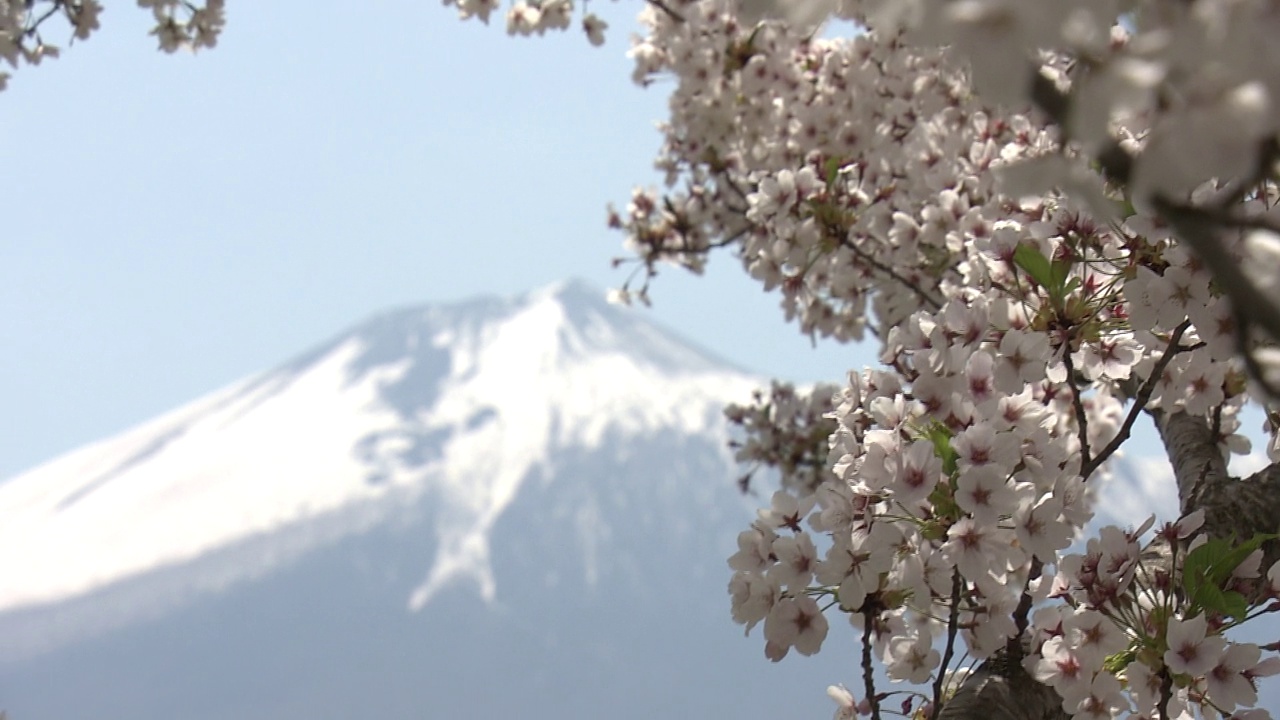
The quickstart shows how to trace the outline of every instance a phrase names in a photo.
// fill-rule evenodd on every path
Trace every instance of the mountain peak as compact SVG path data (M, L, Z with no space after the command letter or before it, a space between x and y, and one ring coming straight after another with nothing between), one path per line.
M637 311L611 305L591 285L571 279L520 296L406 308L380 314L273 370L232 385L124 433L56 459L0 486L0 514L11 520L0 527L0 564L10 569L0 581L0 612L61 602L253 542L274 549L217 569L219 580L192 576L195 587L239 582L314 547L364 529L429 496L435 558L422 558L426 577L407 600L417 609L456 581L472 582L484 598L492 600L497 583L488 557L493 526L531 477L549 477L560 456L666 432L724 441L723 405L746 399L758 382L644 319ZM288 537L287 548L271 539Z
M623 353L636 362L673 374L727 371L745 373L735 365L652 323L641 310L607 302L605 292L581 279L569 279L511 297L487 296L457 303L414 306L380 313L309 354L324 353L355 335L370 346L378 348L377 362L386 362L392 344L400 354L412 354L425 333L436 335L448 344L465 337L477 339L498 334L527 334L530 346L522 355L530 359L536 355L545 361L554 356L561 360L582 359L591 355ZM403 341L418 344L413 348L399 345Z
M526 294L528 298L543 297L551 297L562 303L575 306L590 305L608 305L606 293L588 281L576 277L551 283Z

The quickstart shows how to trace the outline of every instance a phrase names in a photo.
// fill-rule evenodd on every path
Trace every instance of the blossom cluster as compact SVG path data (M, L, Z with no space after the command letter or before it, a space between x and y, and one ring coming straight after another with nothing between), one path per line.
M832 415L839 424L831 439L832 476L805 500L781 491L750 529L739 535L739 551L730 560L734 619L749 626L764 621L767 656L779 660L792 647L808 655L819 648L827 625L814 614L817 598L827 597L870 634L891 678L921 683L938 669L941 657L933 644L960 627L971 656L983 658L1003 649L1016 630L1014 611L1033 572L1033 560L1049 565L1089 518L1080 471L1079 432L1062 414L1051 412L1048 381L1031 386L1018 379L1016 393L1004 390L1018 373L1038 364L1042 376L1052 351L1046 335L1012 327L1019 319L1006 302L1003 322L979 297L969 303L951 302L936 314L922 312L902 327L916 331L890 333L893 370L871 370L852 376ZM1105 402L1088 409L1099 443L1110 439ZM1008 357L1040 355L1022 365L994 352L1001 342L1020 347ZM810 529L831 539L824 554L819 554ZM993 323L1007 327L1002 335L986 330Z
M1239 545L1195 535L1195 514L1158 532L1165 553L1143 553L1139 531L1105 528L1077 555L1062 555L1090 521L1092 481L1108 472L1141 412L1197 418L1223 454L1250 450L1239 430L1241 411L1257 398L1280 397L1280 199L1276 168L1280 155L1280 6L1273 0L648 0L631 47L635 83L670 82L671 96L656 165L665 178L662 190L639 190L609 217L644 271L644 287L617 293L643 300L658 262L701 271L711 251L727 247L806 335L843 342L875 336L882 366L851 375L838 394L777 385L728 417L745 430L738 459L780 471L784 486L738 540L729 587L733 618L749 630L762 623L766 657L819 652L833 615L845 614L863 633L864 697L833 687L839 717L880 710L869 661L878 657L892 680L933 685L916 708L939 705L959 657L1025 656L1025 670L1057 692L1064 711L1077 718L1227 716L1257 720L1255 681L1280 669L1258 646L1232 642L1223 635L1280 599L1280 564L1263 575L1256 537ZM99 26L99 0L0 0L0 54L12 67L58 56L44 23L64 19L74 40L86 38ZM152 33L163 51L213 47L225 21L224 0L137 0L156 19ZM604 43L606 23L571 0L514 0L504 15L508 34L530 37L578 26L593 45ZM489 22L497 0L446 0L462 18ZM861 30L849 37L824 37L815 27L827 16L853 21ZM1273 459L1280 460L1280 410L1266 406Z
M1146 638L1165 636L1198 616L1170 604L1165 624L1140 637L1118 625L1111 608L1067 603L1054 588L1074 562L1060 556L1091 518L1089 481L1106 473L1141 410L1194 414L1213 426L1221 452L1248 452L1248 441L1238 434L1240 411L1249 400L1247 376L1238 359L1237 312L1198 258L1181 245L1161 216L1115 192L1096 176L1010 195L1011 179L1029 167L1055 167L1062 179L1084 168L1081 139L1022 104L1020 112L994 106L972 88L973 69L956 49L924 50L891 33L825 40L781 23L744 21L731 2L691 0L647 8L641 15L650 32L632 46L638 83L668 77L676 83L658 166L668 177L665 191L636 191L626 209L610 215L644 265L670 261L699 271L711 249L732 246L749 274L781 294L784 311L808 334L844 341L872 332L881 343L883 368L853 375L830 416L839 424L830 441L830 474L812 494L782 492L740 538L730 564L733 617L749 629L762 622L767 657L817 653L828 630L827 612L846 612L894 679L919 684L951 670L957 635L969 657L986 658L1010 648L1036 605L1079 614L1056 642L1043 627L1028 660L1044 681L1041 660L1078 647L1079 629L1101 617L1124 646L1095 654L1104 660ZM1057 684L1065 711L1083 719L1156 710L1122 670L1080 665L1086 684ZM1149 672L1175 676L1179 702L1215 712L1229 701L1203 691L1209 678L1158 662L1143 662ZM775 433L755 430L766 441L743 456L750 461L788 457L786 416ZM1059 57L1035 69L1069 91L1074 85ZM1264 192L1244 199L1245 211L1264 216L1271 208ZM1249 251L1247 234L1220 238L1237 258ZM1124 27L1105 32L1108 47L1128 42ZM1202 196L1222 191L1226 183L1217 179L1194 188ZM805 457L809 438L797 434L791 452ZM1139 149L1147 137L1136 131L1127 140ZM770 419L738 413L759 426Z
M1035 83L1044 50L1071 57L1070 88L1060 120L1069 137L1093 157L1117 141L1138 153L1128 182L1135 198L1182 197L1211 179L1229 183L1255 176L1261 145L1272 144L1280 123L1280 53L1272 40L1280 30L1280 8L1267 0L1196 0L1192 2L1117 3L1104 0L1080 0L1068 3L1045 0L948 2L941 0L869 3L868 22L908 28L907 37L916 43L949 45L967 60L975 88L990 102L1017 107L1037 101Z
M13 68L19 68L20 64L37 65L46 58L57 58L60 53L57 36L51 41L45 39L51 32L47 24L60 18L68 26L69 42L87 39L100 28L100 16L104 8L99 0L0 0L0 56ZM185 0L137 0L138 6L152 12L155 22L150 34L157 38L159 49L171 53L181 49L195 50L214 47L225 24L225 0L205 0L201 6ZM9 74L0 72L0 91L6 87Z
M743 493L752 491L751 483L756 470L767 468L774 472L781 486L799 495L810 495L826 478L828 473L827 450L828 439L836 425L829 417L836 387L824 384L802 391L787 383L774 381L767 393L757 390L751 405L730 405L724 412L731 425L742 430L742 437L731 441L730 445L735 451L735 460L752 468L738 480Z
M506 17L508 34L524 36L544 34L547 30L565 30L573 25L574 5L571 0L535 0L531 2L520 0L511 6ZM592 45L599 46L604 43L607 23L593 13L586 13L583 18L580 26ZM476 11L459 3L460 12L465 15Z
M70 27L73 39L84 40L99 28L99 17L103 6L96 0L47 0L43 2L26 2L15 0L1 0L0 5L0 56L14 69L21 64L38 65L45 59L58 57L60 50L58 46L46 42L41 31L43 23L55 17L63 19ZM0 90L5 89L9 73L0 73Z
M1268 605L1249 614L1246 593L1258 604L1280 598L1280 562L1272 566L1263 581L1260 570L1262 555L1256 542L1237 547L1199 535L1182 554L1181 545L1203 522L1202 510L1161 528L1154 542L1167 553L1141 552L1138 541L1153 520L1128 533L1111 526L1089 542L1085 552L1064 557L1049 594L1066 602L1037 609L1032 627L1039 652L1025 663L1038 680L1054 687L1063 698L1062 707L1076 718L1111 718L1123 711L1133 718L1192 718L1197 708L1204 717L1226 716L1251 720L1271 717L1266 711L1255 709L1258 679L1280 673L1280 657L1263 658L1258 644L1228 640L1225 631L1278 606Z
M160 50L171 53L184 49L194 51L204 48L214 48L225 24L225 0L204 0L203 5L198 6L183 0L138 0L139 7L151 9L156 24L151 32L157 39Z
M567 30L574 25L574 19L578 6L571 0L515 0L508 9L506 15L506 29L509 35L518 36L544 35L548 31L560 31ZM445 0L445 5L456 6L460 20L475 19L487 24L494 11L499 10L502 4L496 0ZM594 13L584 12L578 26L592 45L597 46L603 45L608 24Z

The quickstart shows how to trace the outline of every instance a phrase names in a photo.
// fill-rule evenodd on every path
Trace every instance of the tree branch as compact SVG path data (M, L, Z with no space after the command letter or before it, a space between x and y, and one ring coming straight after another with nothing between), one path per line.
M1172 226L1180 239L1189 244L1218 281L1221 288L1230 298L1234 307L1243 311L1250 322L1263 328L1274 339L1280 341L1280 309L1245 276L1236 258L1232 257L1217 236L1217 231L1226 227L1215 213L1189 206L1177 204L1160 197L1153 199L1153 206Z
M1181 511L1186 514L1199 509L1205 511L1205 521L1200 531L1214 538L1244 540L1261 533L1275 533L1280 530L1280 464L1273 464L1246 478L1238 479L1228 475L1226 463L1213 433L1205 419L1191 416L1181 411L1169 414L1157 410L1151 412L1175 472L1179 495ZM1262 545L1264 570L1280 559L1280 543L1272 539Z
M662 0L647 0L647 2L662 11L676 23L685 23L685 17L673 9Z
M1229 479L1226 463L1204 418L1194 417L1179 410L1171 414L1154 409L1151 413L1174 471L1182 513L1187 514L1201 507L1205 492L1211 487L1224 487ZM1210 520L1206 515L1206 527Z
M955 641L959 622L959 614L960 598L963 582L958 569L953 569L951 603L949 612L947 641L938 674L933 686L933 691L931 720L938 720L942 707L942 697L946 672L953 658Z
M903 276L891 267L877 260L846 237L838 236L837 239L841 246L847 248L858 258L876 270L888 276L906 288L914 292L927 305L933 310L939 310L942 306L942 302L933 297L920 287Z
M1134 403L1117 434L1103 449L1099 454L1090 461L1083 463L1081 476L1087 481L1096 470L1127 441L1138 416L1146 407L1164 371L1175 356L1180 352L1179 343L1183 335L1190 328L1190 320L1185 320L1174 331L1164 352L1154 366L1150 375L1134 396Z
M1083 404L1080 389L1076 379L1076 375L1073 361L1071 357L1071 346L1070 339L1068 339L1063 350L1063 360L1069 382L1077 427L1082 465L1087 466L1091 464L1091 457L1088 439L1088 429L1087 418Z
M1201 208L1159 197L1151 199L1153 209L1172 227L1178 239L1188 245L1208 268L1231 301L1237 316L1237 338L1249 372L1271 396L1280 398L1280 388L1272 386L1264 377L1249 347L1250 327L1261 327L1274 340L1280 343L1280 304L1266 297L1245 275L1217 235L1222 229L1246 227L1245 222L1226 212L1246 197L1249 191L1268 176L1272 162L1280 152L1280 147L1273 136L1260 142L1258 148L1258 164L1250 176L1240 182L1213 205ZM1057 87L1053 80L1036 71L1033 76L1031 100L1056 126L1065 127L1070 108L1071 97ZM1106 180L1128 187L1136 159L1113 139L1094 157Z
M873 621L870 613L864 613L864 626L862 634L862 664L864 680L864 687L871 710L872 720L881 720L879 700L876 694L873 677L871 627Z

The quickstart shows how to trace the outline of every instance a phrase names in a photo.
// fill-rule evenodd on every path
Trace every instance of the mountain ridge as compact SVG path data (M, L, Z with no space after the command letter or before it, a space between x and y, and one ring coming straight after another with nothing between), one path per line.
M103 720L312 720L317 717L436 718L705 718L829 712L823 689L847 674L840 659L795 658L775 667L729 618L725 563L756 504L738 493L723 404L748 399L760 379L726 366L632 312L608 305L579 283L566 283L515 298L383 312L271 370L218 390L119 434L52 460L0 486L0 705L17 720L90 716Z
M377 520L355 519L411 502L426 492L448 510L434 519L441 544L429 572L408 603L419 609L449 582L473 580L490 601L495 583L488 569L487 532L534 468L546 468L547 454L557 448L598 447L610 431L632 437L668 429L723 436L722 404L745 398L757 382L632 313L604 303L602 294L571 280L509 299L486 298L441 306L419 306L380 313L274 369L234 383L119 434L51 460L0 485L0 513L13 520L0 528L0 560L15 570L0 580L0 611L28 609L105 589L124 579L175 564L195 563L203 554L351 507L353 518L328 524L355 532ZM346 443L350 453L330 452Z

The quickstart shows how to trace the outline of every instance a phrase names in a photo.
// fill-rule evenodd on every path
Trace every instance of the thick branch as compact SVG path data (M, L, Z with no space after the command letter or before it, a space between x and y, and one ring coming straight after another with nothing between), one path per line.
M1244 178L1214 206L1197 207L1162 197L1152 198L1153 208L1173 229L1178 239L1190 247L1211 272L1238 315L1237 330L1241 353L1250 372L1271 395L1280 397L1280 388L1274 387L1264 378L1249 348L1250 330L1255 327L1262 330L1275 341L1280 341L1280 306L1260 291L1241 269L1239 263L1221 242L1220 233L1225 230L1244 227L1243 219L1234 217L1226 211L1243 199L1249 191L1266 178L1280 149L1275 138L1271 136L1258 144L1258 163L1251 177ZM1072 99L1049 78L1038 72L1033 77L1031 100L1054 124L1065 128ZM1127 188L1133 175L1134 159L1117 141L1110 141L1094 158L1106 179Z
M1190 416L1183 412L1168 414L1158 410L1151 412L1173 469L1177 485L1181 511L1184 515L1202 507L1202 500L1208 488L1225 486L1229 480L1226 463L1209 427L1203 418Z
M872 720L881 720L879 698L875 690L872 669L872 646L871 631L872 619L869 613L864 618L864 626L862 636L862 663L865 689L867 700L870 706Z
M1233 307L1240 309L1248 320L1262 328L1274 339L1280 340L1280 309L1247 278L1239 264L1222 243L1217 234L1228 227L1213 214L1196 208L1175 204L1158 197L1154 202L1155 209L1173 226L1179 239L1190 245L1205 264L1233 303Z
M1177 482L1181 509L1184 514L1197 510L1205 510L1205 521L1201 531L1215 538L1244 540L1261 533L1275 533L1280 531L1280 465L1273 464L1249 477L1241 479L1230 477L1216 437L1205 420L1179 412L1167 415L1154 410L1152 414L1173 468ZM1273 540L1264 544L1263 571L1280 558L1280 544Z

